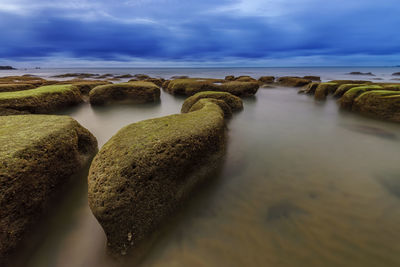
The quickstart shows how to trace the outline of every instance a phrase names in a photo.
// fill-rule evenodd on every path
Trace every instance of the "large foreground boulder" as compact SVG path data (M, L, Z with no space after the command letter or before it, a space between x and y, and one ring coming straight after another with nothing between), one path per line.
M368 91L363 93L357 97L354 101L352 106L352 110L358 112L362 114L381 119L389 120L397 122L400 122L400 91L379 90L377 91Z
M49 113L65 107L75 105L83 101L81 94L78 88L71 85L53 85L49 86L44 86L34 89L12 92L8 92L0 93L0 108L27 112L32 113Z
M215 99L222 100L229 106L232 111L235 111L243 109L243 104L242 100L238 97L226 92L222 92L204 91L206 92L201 92L194 95L186 99L183 104L181 110L182 113L188 113L193 105L201 99Z
M5 260L12 251L20 242L29 229L46 209L53 196L62 185L66 183L74 172L81 169L94 155L97 150L97 142L94 136L70 117L66 116L42 115L20 115L0 117L0 208L0 262Z
M225 131L224 114L219 105L209 101L199 109L188 113L147 120L129 125L123 128L105 144L92 163L89 173L89 206L106 233L109 248L116 253L125 254L129 248L136 246L167 219L197 185L206 178L223 156L226 138Z
M160 97L160 90L157 85L150 82L136 81L132 82L98 86L91 90L89 94L90 100L91 105L102 105L110 103L132 103L136 104L159 101Z

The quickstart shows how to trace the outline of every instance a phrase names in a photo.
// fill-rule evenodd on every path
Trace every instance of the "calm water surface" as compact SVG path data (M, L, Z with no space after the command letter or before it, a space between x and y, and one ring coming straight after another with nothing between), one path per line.
M229 124L229 141L226 162L221 175L212 179L208 185L193 196L171 221L167 231L160 236L141 261L141 266L361 266L400 266L400 125L366 118L350 113L340 112L334 100L330 99L325 103L317 103L310 97L297 94L295 89L287 88L260 89L255 98L244 99L244 111L234 115ZM42 232L44 240L29 257L27 266L132 266L134 261L116 262L108 258L105 249L105 237L101 228L89 210L86 198L86 182L83 177L81 183L70 193ZM94 109L85 104L65 112L76 119L96 136L101 146L122 127L133 122L179 112L183 100L162 92L161 103L139 106L110 106Z

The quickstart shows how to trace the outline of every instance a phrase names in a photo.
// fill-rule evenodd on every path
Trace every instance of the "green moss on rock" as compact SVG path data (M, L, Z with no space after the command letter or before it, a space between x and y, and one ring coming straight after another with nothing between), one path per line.
M394 121L396 122L400 122L400 91L378 90L380 91L368 91L363 93L356 98L352 106L352 110L360 113L365 115L381 119Z
M51 198L58 188L69 180L72 174L83 167L97 151L97 142L94 136L70 117L66 116L40 115L19 115L13 116L0 117L0 205L1 209L0 216L0 261L5 259L20 242L25 234L45 210Z
M212 102L208 102L199 110L187 113L147 120L129 125L123 128L106 143L94 159L89 172L89 204L93 213L105 231L109 247L112 251L125 254L128 249L136 246L160 225L184 200L187 196L206 176L211 169L210 162L216 163L222 157L225 145L225 131L224 114L220 107Z
M235 111L243 109L243 104L242 100L238 97L226 92L222 92L204 91L206 92L201 92L194 95L186 99L183 104L181 110L182 113L188 113L193 105L198 101L205 98L208 99L212 98L215 99L223 100L230 107L231 111Z
M269 84L274 83L275 79L275 77L273 76L262 76L257 80L262 84Z
M5 92L11 92L24 90L33 89L35 86L31 84L0 84L0 93Z
M318 82L312 82L306 85L301 89L297 92L300 93L304 93L312 95L314 95L316 90L320 83Z
M327 96L329 93L333 93L336 90L339 85L336 83L320 83L316 89L315 94L315 99L320 100L325 100Z
M8 92L0 93L0 108L11 109L22 111L26 111L30 113L49 113L61 108L78 104L78 103L82 102L81 94L78 88L71 85L52 85L50 86L44 86L34 89L12 92Z
M339 100L339 103L341 108L350 110L352 109L353 101L360 95L365 92L375 90L382 90L383 88L382 86L374 85L364 85L366 86L361 86L352 88L345 93L344 94Z
M98 86L91 90L89 94L90 102L93 105L103 105L109 103L141 103L154 102L159 101L160 97L160 90L157 85L149 82L137 81L125 83L113 84Z
M278 78L277 83L282 86L289 87L301 87L306 85L312 82L311 80L298 77L293 77L285 76L287 77L282 77Z
M358 87L363 85L361 84L341 84L334 93L334 97L341 97L349 90L355 87Z

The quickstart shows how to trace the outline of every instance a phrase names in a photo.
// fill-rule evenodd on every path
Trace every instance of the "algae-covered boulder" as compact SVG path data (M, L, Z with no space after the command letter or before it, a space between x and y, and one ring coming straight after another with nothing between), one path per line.
M277 81L279 85L289 87L301 87L306 85L312 82L311 80L298 77L279 77Z
M218 91L218 85L213 82L221 83L226 81L223 80L213 79L191 78L181 79L170 80L167 85L168 86L163 85L164 89L168 92L175 95L192 95L204 91Z
M203 109L203 108L211 103L218 105L220 107L224 114L224 118L228 118L232 117L232 113L233 113L231 108L225 101L221 99L209 98L204 98L200 99L191 106L189 112L191 112Z
M233 81L229 81L218 79L211 79L193 78L188 79L178 79L169 81L167 87L164 89L171 94L184 95L190 96L200 92L207 91L217 91L228 92L237 96L250 96L254 95L257 91L259 87L258 82L249 82Z
M10 76L0 77L0 84L20 84L18 83L26 84L30 84L34 86L39 86L46 82L46 80L42 78L36 76L30 75L23 75L21 76Z
M372 82L371 81L359 80L332 80L328 82L331 83L336 83L340 85L345 84L372 84Z
M187 196L208 174L223 155L225 144L225 131L224 114L219 106L209 101L200 109L192 112L147 120L129 125L123 128L106 143L95 158L90 168L88 180L89 188L88 192L89 206L106 233L108 246L114 252L125 254L129 248L135 247L152 232L161 225L184 200Z
M157 85L149 82L138 81L136 82L132 82L106 85L98 86L91 90L89 94L90 100L91 105L103 105L109 103L141 103L154 102L159 101L160 97L160 90Z
M352 88L346 92L344 94L339 100L340 106L342 108L350 110L352 109L353 101L360 95L365 92L369 91L378 90L382 90L383 88L382 86L376 85L363 85L365 86L361 86Z
M317 88L320 84L319 82L313 82L309 83L310 84L304 86L303 88L298 91L298 93L304 93L312 95L316 93L315 92Z
M224 79L228 81L232 81L235 80L235 76L233 75L227 75L227 77L226 75Z
M315 91L315 99L320 100L325 100L328 94L331 93L332 93L337 89L338 85L337 83L320 83L317 87Z
M83 95L88 95L92 89L98 86L102 85L111 84L111 82L107 81L78 81L77 82L73 82L69 83L71 84L78 88Z
M358 87L363 85L361 84L341 84L336 90L333 95L335 97L340 97L344 95L347 91L355 87Z
M38 88L20 91L0 93L0 108L11 109L19 111L26 111L30 113L49 113L57 110L58 109L78 104L83 101L79 90L77 87L70 85L53 85L49 86L43 86Z
M381 119L389 120L397 122L400 122L400 92L396 91L382 90L376 91L368 91L363 93L357 97L354 101L352 106L352 110L358 112L362 114Z
M254 82L258 81L250 76L244 75L245 76L240 76L235 78L234 80L236 81L243 82Z
M261 76L258 80L259 82L263 84L267 84L274 83L275 79L275 77L273 76Z
M260 86L258 82L247 82L233 81L229 81L219 85L217 91L227 92L240 97L245 97L252 96L256 94Z
M319 81L320 83L321 79L320 76L304 76L303 79L305 79L313 81Z
M232 111L235 111L243 109L243 104L242 100L238 97L229 93L225 92L205 91L206 92L201 92L194 95L186 99L183 104L181 110L182 113L188 113L193 105L201 99L217 99L222 100L229 106Z
M11 92L24 90L33 89L35 86L31 84L0 84L0 93L3 92Z
M20 115L0 117L0 205L1 209L0 216L0 262L5 259L19 243L32 226L45 210L57 190L69 180L72 174L83 167L97 151L97 142L94 136L70 117L66 116L42 115Z

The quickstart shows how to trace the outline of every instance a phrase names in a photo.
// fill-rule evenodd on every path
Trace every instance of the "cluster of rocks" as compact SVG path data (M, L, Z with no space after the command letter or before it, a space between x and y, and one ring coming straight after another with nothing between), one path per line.
M313 82L302 88L298 93L305 93L310 95L314 95L315 99L320 101L326 99L328 95L338 98L338 102L341 108L347 110L356 112L376 118L400 122L400 84L386 83L375 83L368 81L340 80L336 80L323 83Z

